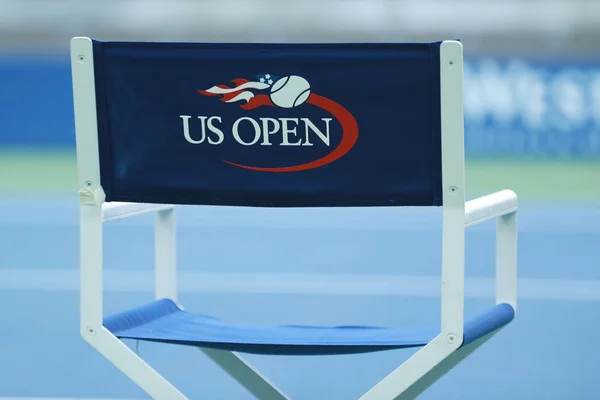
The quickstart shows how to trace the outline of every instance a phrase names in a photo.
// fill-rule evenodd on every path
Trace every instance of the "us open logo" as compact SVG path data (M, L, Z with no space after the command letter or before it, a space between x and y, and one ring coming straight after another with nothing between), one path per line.
M302 105L308 105L322 109L332 117L320 118L319 121L304 117L276 118L268 117L254 118L250 116L244 116L235 120L226 131L240 146L295 146L306 147L313 146L317 141L328 147L332 147L330 134L331 122L334 117L342 127L342 137L339 143L325 155L317 159L297 165L281 166L257 166L241 164L231 160L222 160L230 165L255 171L270 172L294 172L308 170L324 166L341 158L353 148L358 138L358 125L352 114L337 102L312 92L310 84L305 78L295 75L280 77L265 74L259 76L253 81L241 78L233 79L234 87L220 84L198 92L205 96L218 96L221 102L230 103L242 103L239 108L249 111L262 107L272 107L286 109L293 109ZM198 116L200 127L191 133L190 122L192 115L181 115L184 138L191 144L219 145L228 140L223 128L229 124L220 116Z

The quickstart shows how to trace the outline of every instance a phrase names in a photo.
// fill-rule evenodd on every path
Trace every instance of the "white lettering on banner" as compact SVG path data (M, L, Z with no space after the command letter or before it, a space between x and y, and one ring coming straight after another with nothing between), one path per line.
M505 75L497 62L490 60L484 60L480 66L480 85L482 93L480 99L487 107L488 111L497 123L505 124L509 124L514 117L515 111L515 104L513 92Z
M572 130L582 126L591 119L594 124L600 126L600 72L596 71L585 72L574 68L560 70L556 72L534 67L522 61L509 61L504 68L499 62L492 60L484 60L478 63L466 62L464 71L465 89L464 100L466 121L479 124L488 118L497 123L514 123L521 119L529 128L545 130L557 127L564 130L566 125ZM557 123L555 119L562 119Z
M241 144L246 146L250 146L256 144L259 140L261 136L261 132L260 125L253 119L249 117L242 117L235 121L233 125L232 130L233 136L237 142ZM253 127L254 133L254 139L250 142L246 142L242 139L238 128L242 121L249 121Z
M272 145L269 141L269 135L274 134L278 132L280 128L280 124L278 120L273 118L261 118L262 124L263 137L263 141L260 145ZM273 129L269 130L269 123L273 123Z
M477 74L472 71L471 64L467 62L464 62L463 67L464 91L463 98L465 117L473 123L478 123L482 121L486 113L486 108L481 99L482 94L480 88L481 87L479 77Z
M547 105L545 99L547 95L547 89L539 73L525 63L520 61L515 61L510 63L507 69L507 74L509 78L509 82L514 91L514 97L517 104L517 111L521 116L524 123L529 129L540 129L544 123L544 116L547 111Z
M549 117L553 125L562 132L567 133L580 129L588 117L586 108L583 85L583 80L579 71L570 70L558 72L558 75L554 76L551 83L551 91L553 102L556 108L557 113L550 113Z
M314 145L309 141L309 128L313 132L328 146L330 145L330 139L329 135L330 129L329 124L332 118L322 118L326 125L325 134L315 125L307 118L300 119L305 123L305 139L304 146L310 146Z
M257 120L250 117L241 117L233 122L230 129L231 135L236 142L244 146L256 145L260 142L261 146L277 145L282 146L313 146L310 136L315 136L326 146L330 147L330 123L333 118L322 118L320 127L308 118L261 118ZM199 124L199 133L193 134L194 130L190 115L180 115L182 122L184 139L189 143L197 145L206 142L211 145L218 145L224 142L226 136L223 129L224 122L220 116L198 116Z
M282 126L282 137L283 139L281 145L284 146L296 146L302 144L301 138L298 142L289 142L289 134L292 134L295 138L296 134L296 125L292 128L288 126L288 123L293 123L297 125L299 120L296 118L281 118Z
M185 139L190 143L195 144L199 144L203 142L205 138L205 133L203 128L202 133L201 139L197 140L195 140L191 137L189 127L189 119L192 117L188 115L181 115L180 118L182 118L183 124L183 130Z
M224 138L224 133L218 128L214 126L214 121L219 121L217 122L221 123L221 117L215 116L214 116L208 119L208 130L213 133L217 135L218 139L217 141L213 141L210 137L208 137L208 141L210 144L217 145L223 142ZM204 123L204 121L201 117L202 122ZM204 125L202 129L204 130Z
M208 124L208 130L216 135L218 139L216 141L209 137L208 138L208 143L215 145L222 143L224 139L224 135L222 131L218 128L213 125L215 120L221 122L221 117L213 117L209 118L204 116L199 116L198 118L201 122L201 132L200 139L195 139L191 137L189 123L191 116L187 115L181 115L180 117L183 123L183 130L184 136L187 141L192 144L202 144L207 137L206 129Z
M479 60L466 60L464 71L465 143L467 152L474 154L537 154L569 156L584 155L600 155L600 70L582 66L557 65L526 62L522 60L511 60L504 62L488 58Z

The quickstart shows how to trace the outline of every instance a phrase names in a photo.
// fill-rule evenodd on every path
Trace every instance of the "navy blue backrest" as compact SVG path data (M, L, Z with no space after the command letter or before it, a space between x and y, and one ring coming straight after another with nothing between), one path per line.
M94 56L101 180L107 201L282 207L327 206L437 206L442 204L440 100L440 43L420 44L237 44L94 42Z

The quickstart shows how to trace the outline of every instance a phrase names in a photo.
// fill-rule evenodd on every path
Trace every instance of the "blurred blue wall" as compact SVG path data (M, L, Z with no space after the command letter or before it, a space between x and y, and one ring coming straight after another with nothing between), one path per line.
M473 156L545 156L559 158L600 157L600 61L574 61L506 59L475 57L465 60L465 121L467 154ZM72 87L68 57L0 56L0 146L66 147L74 145Z

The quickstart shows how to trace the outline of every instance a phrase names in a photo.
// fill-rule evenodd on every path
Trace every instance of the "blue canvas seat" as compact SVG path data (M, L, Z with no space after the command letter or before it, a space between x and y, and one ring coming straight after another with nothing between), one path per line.
M84 339L155 399L178 400L187 398L126 345L123 338L197 347L259 399L289 399L284 393L249 364L237 353L284 355L336 355L420 347L419 351L362 396L364 400L413 399L512 320L516 310L517 253L516 194L507 190L465 202L462 76L463 59L461 42L295 44L105 42L75 37L71 43L80 208L81 332ZM178 304L175 209L176 205L248 207L442 207L441 321L437 326L411 329L359 326L262 326L237 324L185 310ZM146 213L155 213L155 301L108 316L103 315L102 224ZM490 219L496 219L496 300L485 313L464 318L465 228Z
M386 350L424 346L440 333L440 328L398 329L364 326L316 327L310 326L256 326L228 323L209 316L188 313L170 299L163 299L108 317L104 321L104 326L119 338L132 339L211 348L248 353L278 355L325 355L362 353ZM499 304L465 323L464 346L498 329L512 320L514 316L514 309L509 304Z

